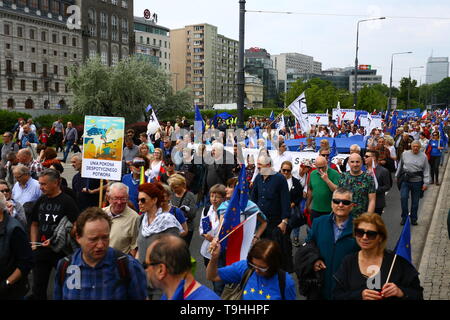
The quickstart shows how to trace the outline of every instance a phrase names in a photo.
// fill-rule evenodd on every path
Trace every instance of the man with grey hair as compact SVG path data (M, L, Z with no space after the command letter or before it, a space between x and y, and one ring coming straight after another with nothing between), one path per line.
M417 225L419 202L423 191L427 190L427 186L430 182L430 170L427 157L424 152L420 152L421 144L418 140L411 142L411 150L406 151L402 154L395 177L400 181L400 191L402 211L402 218L401 223L403 226L410 211L411 214L411 224ZM411 193L411 210L408 209L409 199L409 193Z
M30 173L33 178L37 180L38 178L39 173L43 171L45 169L44 168L41 163L38 159L34 160L33 157L32 153L29 148L23 148L25 149L20 149L17 154L17 158L18 162L30 168Z
M110 246L115 249L129 255L135 256L137 251L137 238L139 230L140 217L137 212L133 210L127 205L129 200L129 190L128 186L120 182L116 182L111 185L108 192L110 206L103 209L106 213L110 215L112 219L112 225L110 233Z
M19 164L13 168L13 174L16 181L12 190L12 198L16 201L23 205L24 203L36 201L42 194L40 189L39 182L31 177L30 170L29 168L21 164Z
M320 258L314 262L314 271L324 271L324 282L321 293L323 298L329 300L332 298L332 291L335 285L333 276L339 268L345 256L352 253L356 253L360 249L353 236L353 218L351 214L352 208L355 206L353 197L354 193L348 189L340 187L333 192L331 203L332 212L330 214L316 218L313 223L306 240L307 243L314 242L320 252ZM299 258L296 254L296 260Z
M10 132L5 132L2 137L3 137L3 144L1 148L0 155L1 153L0 162L0 179L4 179L6 176L7 170L6 172L7 154L10 152L18 152L19 150L19 145L13 141L13 134Z
M32 209L31 216L31 229L30 236L32 243L32 249L35 253L36 264L33 270L33 277L32 294L29 298L35 300L47 300L47 288L51 271L56 267L57 262L65 256L62 250L55 252L52 246L55 231L61 221L65 218L73 225L79 214L77 203L68 195L61 190L61 181L59 172L53 169L46 169L39 175L39 183L43 194L36 202Z

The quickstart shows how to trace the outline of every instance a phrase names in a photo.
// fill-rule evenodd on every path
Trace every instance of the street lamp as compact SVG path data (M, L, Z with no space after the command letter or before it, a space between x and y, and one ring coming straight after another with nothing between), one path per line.
M389 96L387 114L386 118L385 120L387 124L387 120L388 122L391 107L392 99L392 79L393 63L393 59L394 55L407 54L411 54L412 52L411 51L407 52L393 53L391 57L391 64L390 77Z
M410 95L411 79L411 70L413 69L417 69L424 68L424 66L420 66L416 67L410 67L409 70L409 75L408 92L407 109L410 107Z
M377 17L379 18L375 18L360 20L357 23L357 30L356 47L355 66L355 72L354 78L355 76L354 83L354 104L355 110L357 107L357 80L358 60L358 52L359 46L358 48L359 34L359 23L369 21L378 20L382 20L387 18L385 17Z

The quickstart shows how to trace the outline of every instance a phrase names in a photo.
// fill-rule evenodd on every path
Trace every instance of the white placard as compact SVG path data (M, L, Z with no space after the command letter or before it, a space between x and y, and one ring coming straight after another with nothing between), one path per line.
M355 109L341 109L342 120L345 120L354 121L356 116L356 112ZM337 120L337 110L335 109L333 109L332 114L332 118L333 120Z
M326 114L308 114L308 120L311 126L312 125L328 125L329 123L328 115Z

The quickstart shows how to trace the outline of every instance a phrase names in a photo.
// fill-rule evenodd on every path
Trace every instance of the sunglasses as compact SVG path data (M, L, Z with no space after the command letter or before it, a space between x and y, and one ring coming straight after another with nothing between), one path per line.
M145 198L141 198L137 200L139 201L137 202L144 204L146 203L146 199Z
M0 190L1 193L7 193L11 191L8 189L3 189L5 190Z
M291 172L293 170L289 169L283 169L280 171L287 173Z
M352 201L348 200L336 199L332 199L332 202L335 204L339 205L341 203L346 206L350 205L351 203L352 205Z
M370 158L372 156L368 155L365 155L364 158Z
M255 265L249 262L247 262L249 267L254 268L252 269L259 270L261 272L266 272L270 269L268 268L262 268Z
M362 229L358 228L356 228L355 231L355 236L359 238L362 238L365 234L369 240L374 240L377 236L379 233L376 231L366 231Z

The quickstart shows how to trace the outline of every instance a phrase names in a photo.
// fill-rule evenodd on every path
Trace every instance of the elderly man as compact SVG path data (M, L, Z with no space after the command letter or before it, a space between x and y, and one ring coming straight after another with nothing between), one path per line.
M30 169L31 178L38 179L38 174L42 172L44 168L39 160L33 160L33 157L31 151L27 148L23 148L25 149L20 149L17 154L17 159L19 163L24 165Z
M308 186L306 207L310 210L312 222L314 219L324 215L328 215L331 211L331 199L333 191L336 189L340 176L338 172L328 167L328 162L326 158L322 156L318 156L315 161L315 166L317 170L312 171L310 174L310 178Z
M3 135L3 144L1 148L0 169L0 179L4 179L6 176L7 170L6 172L7 154L10 152L18 152L19 148L18 144L13 141L13 134L10 132L5 132Z
M67 122L67 127L65 131L65 135L63 140L63 144L65 141L66 145L66 149L64 152L63 160L61 160L65 163L72 147L72 146L77 144L78 138L78 134L77 130L73 127L72 122Z
M373 177L369 175L361 170L363 162L361 156L358 154L350 154L348 162L350 166L350 171L343 173L340 177L338 185L339 187L343 187L352 191L353 193L353 200L356 205L352 211L352 215L356 217L365 212L369 212L373 213L375 211L376 197L376 191Z
M13 168L13 174L16 182L12 190L12 198L16 201L23 205L24 203L36 201L42 194L40 188L39 182L31 177L30 173L30 169L23 165L20 164Z
M278 242L282 249L286 254L283 257L282 266L285 271L292 272L292 255L286 253L292 250L292 245L290 241L290 230L287 229L290 215L290 195L287 181L285 177L280 173L274 171L272 167L272 160L267 153L262 152L257 159L257 165L259 173L255 178L250 198L257 205L267 218L268 224L262 237L270 239Z
M293 162L292 155L287 153L287 147L285 142L283 138L282 140L279 141L279 146L277 154L275 155L273 160L274 162L274 170L278 172L279 172L281 168L281 164L286 161L290 161L291 163Z
M127 205L129 198L129 187L122 183L118 182L113 184L109 187L109 191L108 193L110 206L103 209L112 219L112 224L110 234L110 246L115 249L130 255L135 256L137 251L137 238L139 230L140 216Z
M32 147L32 144L38 144L39 142L37 136L31 130L28 124L27 124L23 126L23 133L20 141L21 147L22 148Z
M352 192L344 188L337 188L333 193L331 202L332 212L329 214L315 219L309 232L306 240L307 244L313 241L319 250L321 259L316 260L314 264L314 271L324 270L324 284L322 288L322 298L330 300L332 297L332 292L335 285L333 275L339 268L344 257L349 254L357 252L360 249L353 236L352 216L350 215L351 209L355 206Z
M421 143L416 140L411 143L412 150L406 151L401 156L396 174L396 178L401 181L400 184L400 189L402 212L402 218L401 223L403 226L410 211L411 214L411 222L413 225L417 225L419 203L422 192L427 190L427 186L430 182L430 170L428 160L426 155L420 151ZM409 193L411 193L411 210L408 209L409 197Z
M145 300L147 296L145 273L141 264L134 258L110 247L109 243L111 227L111 219L101 208L91 207L84 211L78 218L76 222L76 239L80 246L73 255L59 261L55 278L54 295L54 300Z

